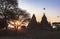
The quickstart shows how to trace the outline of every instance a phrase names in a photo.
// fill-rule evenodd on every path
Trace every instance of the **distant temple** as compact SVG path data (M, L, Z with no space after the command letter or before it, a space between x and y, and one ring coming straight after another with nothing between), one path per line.
M52 28L51 24L47 21L47 18L44 13L42 19L40 23L37 22L36 19L35 15L33 14L32 18L29 24L28 25L28 29L33 30L46 30L50 31Z
M44 13L40 24L40 28L43 30L51 30L52 26L51 25L48 21L46 16L45 15Z
M37 27L37 23L36 18L34 13L31 19L29 24L28 25L28 29L31 30L35 29Z

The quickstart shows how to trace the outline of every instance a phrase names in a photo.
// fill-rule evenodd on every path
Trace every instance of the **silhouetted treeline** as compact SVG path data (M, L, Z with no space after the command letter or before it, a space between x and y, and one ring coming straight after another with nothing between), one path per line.
M5 28L5 22L6 22L7 25L9 21L12 20L13 21L14 20L18 20L22 21L23 19L23 22L21 23L28 22L30 19L29 13L24 10L23 10L19 8L18 9L18 4L17 0L0 0L0 19L3 21L4 21L4 22L1 22L0 21L0 25L3 25L4 25ZM2 29L3 26L1 26ZM8 28L8 25L7 26Z

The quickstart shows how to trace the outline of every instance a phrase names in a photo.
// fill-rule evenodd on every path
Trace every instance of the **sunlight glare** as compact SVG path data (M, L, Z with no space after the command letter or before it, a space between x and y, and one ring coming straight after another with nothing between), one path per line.
M14 28L14 26L10 24L9 23L8 28Z
M56 28L56 26L53 26L53 28Z

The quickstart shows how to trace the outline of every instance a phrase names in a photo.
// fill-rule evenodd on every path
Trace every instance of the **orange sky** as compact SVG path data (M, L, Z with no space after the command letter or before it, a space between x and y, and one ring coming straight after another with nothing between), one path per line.
M56 18L58 19L51 17L48 16L47 19L49 22L60 22L60 18ZM39 23L40 22L42 18L42 16L40 17L41 16L37 16L36 19Z

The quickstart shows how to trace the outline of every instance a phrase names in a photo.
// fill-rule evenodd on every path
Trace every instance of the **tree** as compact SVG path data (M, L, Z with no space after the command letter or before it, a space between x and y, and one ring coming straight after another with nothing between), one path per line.
M0 13L3 14L3 17L6 17L6 15L5 11L10 10L16 8L17 8L18 5L17 0L0 0Z
M7 21L8 13L7 15L6 11L9 10L16 8L18 5L17 0L0 0L0 15L2 20L3 18L8 25Z
M23 26L24 24L25 27L25 25L30 19L29 13L28 13L25 11L18 8L16 8L11 11L6 11L7 14L8 12L8 19L9 19L15 23L16 21L20 21L20 25L19 26ZM12 17L12 15L13 15L13 16ZM15 24L14 23L14 25L15 25ZM18 25L17 27L18 28ZM23 25L22 25L22 24L23 24ZM15 27L15 28L16 28L16 27Z
M18 19L23 22L21 23L24 24L28 21L29 21L30 17L29 19L29 14L25 11L20 9L19 7L18 9L18 5L17 0L0 0L0 13L1 19L4 19L7 24L7 21L12 20L18 20Z
M0 29L8 26L7 21L6 23L5 19L0 19Z

